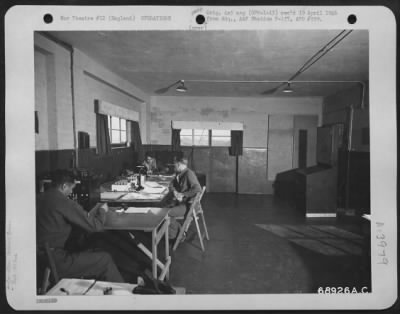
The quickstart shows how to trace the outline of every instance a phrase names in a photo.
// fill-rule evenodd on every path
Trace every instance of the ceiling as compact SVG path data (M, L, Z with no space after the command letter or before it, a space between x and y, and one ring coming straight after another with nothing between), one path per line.
M312 56L338 34L340 30L245 30L241 31L67 31L49 32L47 33L75 47L123 78L127 80L150 95L160 95L155 92L183 79L188 90L186 93L178 93L173 86L160 96L217 96L233 97L326 96L356 84L347 81L368 81L368 32L364 30L354 30L336 46L307 70L296 78L292 84L294 93L282 93L282 88L268 95L263 95L264 91L274 88L280 83L249 83L248 81L286 81ZM246 81L241 83L221 82L193 82L189 80L231 80ZM296 81L346 81L345 83L300 82Z

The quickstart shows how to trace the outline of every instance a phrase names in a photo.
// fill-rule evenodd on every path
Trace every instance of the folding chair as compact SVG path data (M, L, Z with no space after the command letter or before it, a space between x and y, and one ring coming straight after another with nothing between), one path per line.
M47 291L50 285L50 275L52 275L52 279L53 285L57 284L60 280L56 267L52 250L49 246L47 242L45 244L45 260L46 258L45 265L46 265L44 271L41 286L39 292L39 294L46 294Z
M199 238L202 251L206 251L205 250L203 242L204 237L209 241L209 237L204 215L204 212L201 205L201 200L206 189L204 185L201 192L197 193L187 215L182 217L176 217L177 220L181 220L184 219L184 221L174 245L173 250L175 251L178 246L183 239L185 234L188 230L193 219L194 219L196 225L197 233ZM203 235L198 221L201 216L204 231Z

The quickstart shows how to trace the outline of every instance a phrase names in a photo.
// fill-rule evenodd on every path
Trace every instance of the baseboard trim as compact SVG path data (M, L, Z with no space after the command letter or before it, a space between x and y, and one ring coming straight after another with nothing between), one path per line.
M309 218L317 218L321 217L328 218L334 218L338 215L335 213L306 213L306 217Z

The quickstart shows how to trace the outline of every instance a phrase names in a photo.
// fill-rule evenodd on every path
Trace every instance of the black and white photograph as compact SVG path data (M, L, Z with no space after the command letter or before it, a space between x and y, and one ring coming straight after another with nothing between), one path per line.
M35 260L30 292L40 306L61 302L67 307L68 299L75 296L95 296L106 304L113 295L139 299L144 295L169 295L172 308L189 296L209 296L218 304L218 297L287 296L322 297L342 295L366 298L374 292L373 268L391 265L396 260L384 252L389 242L395 248L395 239L388 240L389 221L371 219L382 209L374 207L372 165L377 159L370 157L379 138L372 129L374 101L372 82L371 44L376 35L367 27L357 28L357 15L347 15L342 27L294 27L211 28L213 21L226 22L229 17L237 24L246 17L258 23L269 18L284 23L297 17L282 9L242 7L231 12L202 8L191 15L199 29L141 29L95 28L43 27L32 31L31 112L31 130L27 127L24 132L30 134L32 199L28 214L31 262ZM119 14L49 14L43 16L44 24L61 23L68 25L85 22L132 23L140 17L120 9ZM169 23L173 17L159 9L157 15L141 15L141 22ZM320 14L335 15L329 10L296 10L296 14L315 20ZM17 257L8 251L9 267L15 267ZM11 239L13 232L10 222L5 230ZM8 278L10 289L19 278Z

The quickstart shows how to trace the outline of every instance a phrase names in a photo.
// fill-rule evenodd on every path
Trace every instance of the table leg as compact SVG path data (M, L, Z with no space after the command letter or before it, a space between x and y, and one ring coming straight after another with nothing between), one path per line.
M155 228L152 232L152 266L153 278L157 278L157 259L158 261L157 254L157 241L156 239L157 231Z
M165 256L166 262L167 262L170 256L169 249L169 229L170 219L167 215L166 221L165 224L166 222L165 238ZM168 269L166 273L166 277L168 281L169 278L169 266Z

